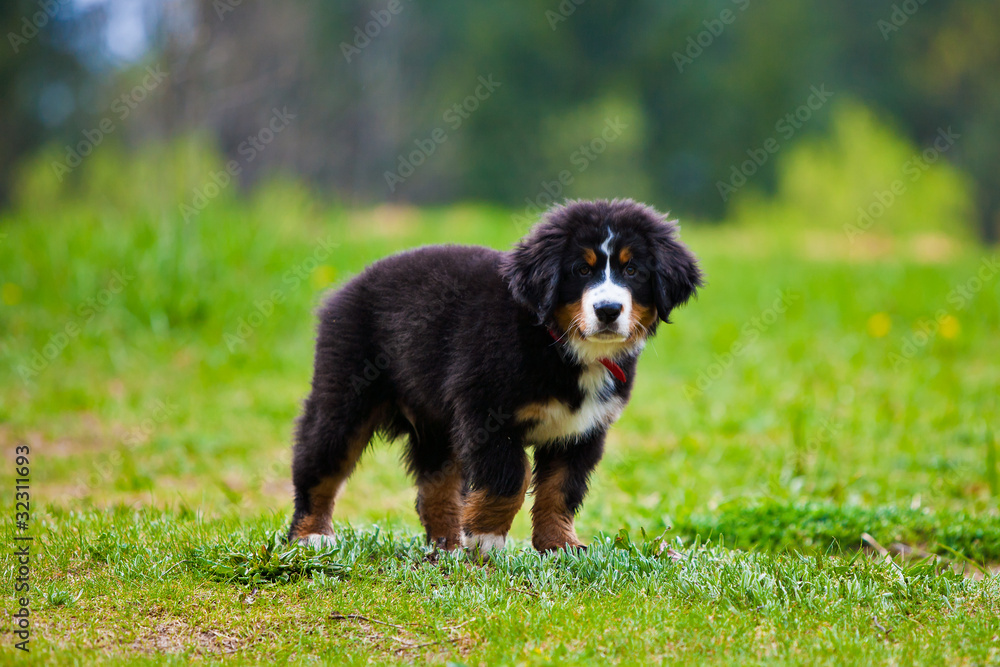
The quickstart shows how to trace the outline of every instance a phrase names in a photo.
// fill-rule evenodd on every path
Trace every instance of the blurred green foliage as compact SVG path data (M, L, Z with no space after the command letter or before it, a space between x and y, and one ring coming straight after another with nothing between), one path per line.
M731 548L805 551L834 549L891 548L896 554L917 555L931 553L947 557L958 553L978 564L1000 561L1000 521L986 517L971 517L960 512L935 514L917 509L903 509L890 507L866 508L813 502L797 504L767 500L750 504L735 502L712 513L702 513L675 527L686 536L724 543ZM865 542L865 533L875 544Z
M15 437L69 440L67 452L47 459L45 482L98 502L166 489L248 509L286 500L289 431L309 382L315 307L327 289L342 283L379 257L421 244L449 242L508 247L523 232L511 211L481 206L344 208L321 200L293 178L269 179L248 197L236 197L234 184L220 190L186 223L180 205L191 200L224 164L197 138L126 154L108 143L74 179L57 183L41 156L17 181L16 207L0 215L6 237L0 245L0 419ZM838 141L791 149L774 159L806 162L816 152L825 157L790 175L770 208L785 216L777 235L773 220L747 215L741 224L707 228L682 222L684 237L701 259L710 283L658 336L642 359L635 398L612 433L609 453L581 519L584 531L620 522L665 526L726 498L771 495L790 502L815 499L845 503L907 505L918 495L926 507L977 512L995 508L996 459L982 434L995 427L997 374L1000 280L990 269L993 253L918 216L891 217L854 243L835 222L783 193L812 184L808 170L846 164L822 182L849 189L851 169L868 166L889 177L910 149L861 110L849 107L838 113ZM346 516L410 521L411 488L392 448L376 447L342 506ZM896 205L946 211L954 191L941 185L956 175L937 164ZM922 239L934 230L932 252Z
M940 232L970 240L974 234L975 223L973 188L969 178L947 161L947 153L954 147L955 137L941 136L938 144L925 148L915 146L891 126L858 102L843 101L834 108L830 136L806 138L776 156L777 182L773 198L759 191L738 201L733 218L747 224L823 229L841 232L852 242L870 230L875 235L893 236L919 232Z

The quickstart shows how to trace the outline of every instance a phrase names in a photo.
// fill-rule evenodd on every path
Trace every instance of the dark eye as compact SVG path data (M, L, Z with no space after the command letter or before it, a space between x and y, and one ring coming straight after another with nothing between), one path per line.
M578 270L579 275L584 276L589 276L591 273L591 268L587 265L582 265Z
M624 268L624 272L626 276L632 277L636 275L637 270L633 265L629 265Z

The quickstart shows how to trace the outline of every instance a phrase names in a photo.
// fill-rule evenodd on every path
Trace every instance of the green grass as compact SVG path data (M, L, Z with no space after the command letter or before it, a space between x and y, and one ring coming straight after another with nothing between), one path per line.
M825 502L807 502L795 504L757 501L690 516L676 529L687 537L714 537L733 547L752 549L815 551L831 545L844 550L857 549L884 545L902 553L915 549L922 555L933 554L944 557L958 556L962 562L985 565L1000 559L1000 524L993 515L971 516L961 512L933 513L906 508L883 506L864 508L856 506L839 506Z
M508 664L555 660L581 664L599 660L636 664L654 661L826 663L888 661L933 664L965 660L979 665L997 658L996 619L1000 606L997 580L973 581L932 562L905 564L853 555L741 552L699 543L682 545L676 539L597 536L586 554L538 555L522 541L482 565L462 554L434 555L411 533L342 527L338 547L325 552L281 546L277 537L285 517L273 515L253 520L207 519L197 513L116 507L107 512L52 511L41 518L44 572L58 577L66 591L62 602L45 601L37 610L39 649L52 664L129 659L134 661L228 655L241 662L299 661L314 655L337 665L450 659L468 664Z
M225 192L185 225L176 205L206 172L196 156L156 182L151 165L174 161L155 153L123 168L97 155L72 186L55 187L39 170L20 183L23 204L0 215L0 439L9 473L0 496L12 508L15 445L31 447L33 663L185 662L192 657L259 662L528 664L614 662L983 664L1000 660L1000 523L996 435L1000 414L1000 275L971 280L998 251L937 235L882 237L874 228L854 244L832 232L684 224L683 237L701 258L710 283L646 349L631 403L609 437L609 447L578 520L578 532L592 547L584 555L539 556L529 548L527 512L518 515L508 549L485 565L425 550L397 448L380 442L368 453L335 510L342 542L329 553L287 548L277 539L290 515L289 446L291 427L310 380L314 307L325 292L379 257L417 244L451 242L507 247L520 235L510 212L474 206L348 210L321 203L293 183L275 181L244 202ZM4 573L11 572L12 513L3 517ZM936 333L923 342L920 326L943 308ZM12 636L5 630L0 662L16 660Z

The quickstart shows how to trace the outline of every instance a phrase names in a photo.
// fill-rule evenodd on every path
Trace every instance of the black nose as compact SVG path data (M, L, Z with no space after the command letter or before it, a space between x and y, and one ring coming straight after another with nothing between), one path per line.
M619 316L622 311L622 304L606 302L595 305L595 312L599 321L603 324L608 324L614 321Z

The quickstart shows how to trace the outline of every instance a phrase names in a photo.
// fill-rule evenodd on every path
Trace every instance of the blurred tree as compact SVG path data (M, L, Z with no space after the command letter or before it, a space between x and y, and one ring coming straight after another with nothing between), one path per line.
M127 124L130 143L206 128L229 158L240 161L244 183L254 182L265 169L278 168L299 172L344 200L434 202L462 198L485 199L528 211L563 196L633 195L688 216L721 217L745 194L720 187L741 171L753 189L773 190L784 149L806 137L830 131L832 101L850 97L894 118L909 140L926 147L948 125L962 137L948 156L975 178L982 237L996 240L1000 210L1000 84L1000 0L803 3L792 0L684 0L674 3L638 0L603 3L568 0L486 3L415 3L408 0L300 0L279 5L228 0L155 0L149 51L137 69L155 60L171 72L166 83ZM52 127L41 122L40 91L66 75L44 64L57 57L75 62L44 40L34 40L36 52L0 56L0 115L19 130L0 144L0 165L64 128L89 121L79 113ZM277 108L296 116L282 135L249 158L245 142L263 132ZM70 89L72 99L113 88L105 70L89 70ZM11 26L38 6L20 2L1 11L0 20ZM66 22L84 22L84 15L70 14Z
M923 144L931 141L941 126L951 126L963 137L958 141L955 160L973 175L976 181L981 234L988 241L1000 241L1000 3L987 0L970 2L952 2L913 26L913 38L897 45L896 64L903 83L900 98L886 106L910 127Z
M69 15L59 3L54 2L43 7L36 2L19 0L0 4L0 76L0 125L4 130L0 135L0 205L8 201L14 164L45 140L53 138L59 130L80 123L87 116L80 106L88 97L87 75L75 54L65 47L71 28Z

